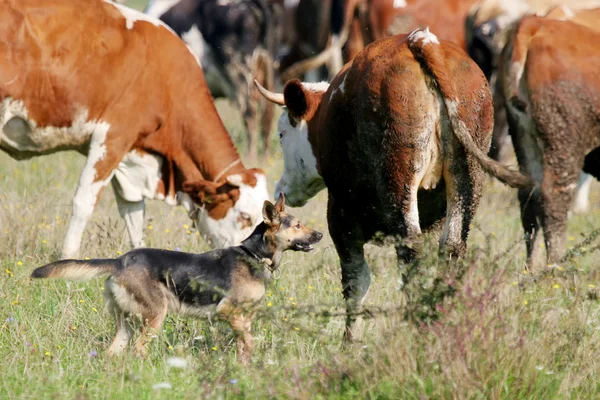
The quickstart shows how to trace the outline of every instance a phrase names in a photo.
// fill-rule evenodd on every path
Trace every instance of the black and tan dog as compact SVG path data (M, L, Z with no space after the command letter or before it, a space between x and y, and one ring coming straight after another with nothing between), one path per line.
M321 233L303 226L297 218L283 212L285 199L281 195L275 205L266 201L263 208L264 222L258 225L252 234L238 246L197 254L151 249L136 249L116 259L72 260L59 261L35 269L31 276L35 278L59 278L75 280L83 280L106 274L110 275L105 284L105 297L110 312L114 314L116 322L116 335L108 351L109 355L118 354L128 345L134 331L128 319L141 321L141 335L135 346L136 352L144 356L146 344L151 340L152 334L161 328L168 310L182 314L201 316L211 312L207 307L216 305L216 312L227 320L237 335L238 356L242 362L247 363L251 355L253 344L251 332L251 322L254 315L254 306L263 298L271 272L278 268L282 254L285 250L308 251L323 237Z

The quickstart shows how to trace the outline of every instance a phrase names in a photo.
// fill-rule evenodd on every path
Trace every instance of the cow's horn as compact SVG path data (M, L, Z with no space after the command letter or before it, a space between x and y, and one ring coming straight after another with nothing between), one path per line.
M268 100L274 103L282 106L285 105L284 95L281 93L275 93L270 91L265 88L255 79L254 82L255 85L263 97L264 97Z

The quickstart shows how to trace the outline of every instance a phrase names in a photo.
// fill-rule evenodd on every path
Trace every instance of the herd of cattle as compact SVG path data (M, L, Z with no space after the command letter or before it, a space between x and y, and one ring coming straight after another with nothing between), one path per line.
M71 149L88 156L73 199L73 207L62 256L77 257L84 231L104 186L111 183L134 248L143 246L144 199L160 199L184 206L197 226L216 248L240 243L262 219L262 203L269 198L264 171L245 168L214 106L213 98L226 97L234 101L244 118L252 161L258 156L260 131L266 151L275 105L286 106L278 124L285 169L274 193L284 192L289 205L301 206L323 189L328 188L328 225L341 261L344 295L350 308L357 307L371 283L362 245L381 234L397 237L396 246L399 262L409 262L418 256L422 231L445 219L439 245L453 257L464 254L470 224L481 196L485 171L518 190L529 263L544 262L534 245L542 230L547 250L546 263L557 263L564 255L567 218L579 186L584 207L590 180L582 171L598 178L600 171L600 61L600 9L573 10L561 5L540 16L530 12L524 3L495 0L151 0L144 14L105 0L0 0L0 148L16 160ZM519 164L519 171L505 167L498 159L509 132ZM330 79L331 83L308 83L290 79L278 94L279 78Z

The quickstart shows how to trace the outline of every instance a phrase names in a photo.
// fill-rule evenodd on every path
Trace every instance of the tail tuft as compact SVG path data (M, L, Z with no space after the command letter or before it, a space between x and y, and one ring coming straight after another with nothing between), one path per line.
M116 259L96 259L94 260L63 260L48 264L44 266L35 269L32 273L30 278L60 278L70 280L88 280L106 274L113 274L118 268L120 261Z

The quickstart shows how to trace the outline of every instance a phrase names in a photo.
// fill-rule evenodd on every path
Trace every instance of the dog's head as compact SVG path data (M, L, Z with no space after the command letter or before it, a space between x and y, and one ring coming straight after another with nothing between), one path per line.
M313 250L312 245L318 243L324 235L317 231L303 225L298 218L284 212L285 196L281 193L275 205L268 201L264 201L263 212L263 219L267 229L264 236L271 240L276 248L283 251L287 250L302 251L307 252Z

